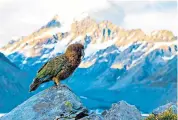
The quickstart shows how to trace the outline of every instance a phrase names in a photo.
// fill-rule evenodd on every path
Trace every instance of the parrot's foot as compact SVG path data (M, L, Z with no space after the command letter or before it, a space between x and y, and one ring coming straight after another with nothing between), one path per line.
M59 84L54 83L54 86L56 89L61 85Z
M54 77L51 79L55 82L53 83L58 86L60 84L60 80L56 77Z
M64 87L68 89L72 92L72 91L68 86L64 84L60 84L61 87Z

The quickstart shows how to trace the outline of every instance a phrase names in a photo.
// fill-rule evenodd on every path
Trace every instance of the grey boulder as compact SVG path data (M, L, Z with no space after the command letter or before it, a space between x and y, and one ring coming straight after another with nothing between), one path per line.
M142 117L140 111L133 105L131 105L127 103L124 101L120 101L120 102L113 104L111 109L104 111L102 114L104 118L104 120L142 120Z
M159 107L152 111L154 112L151 113L156 114L160 114L169 109L172 109L173 113L177 114L177 107L176 103L171 102L169 103L168 103L164 105Z
M0 120L67 120L65 119L70 120L79 119L87 115L87 111L83 106L78 97L66 87L64 86L60 86L56 87L52 87L37 94L33 96L26 101L20 105L18 106L9 113L2 117Z

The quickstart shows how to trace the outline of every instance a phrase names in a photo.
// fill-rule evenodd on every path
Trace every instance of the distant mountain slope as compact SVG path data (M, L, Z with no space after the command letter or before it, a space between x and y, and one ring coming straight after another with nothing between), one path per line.
M2 63L3 61L6 62L11 65L18 69L19 69L16 65L11 62L10 61L8 58L6 58L4 54L0 52L0 59Z
M27 93L27 89L25 83L25 81L28 76L26 73L21 71L16 65L11 62L1 53L0 54L0 112L4 113L7 112L24 100L29 95L25 94Z
M112 63L113 56L110 55L111 60L105 58L108 62L97 63L89 68L79 69L75 72L72 77L68 79L67 84L82 97L82 99L86 106L91 109L95 109L99 108L101 109L105 109L110 107L111 103L115 102L118 100L125 100L131 103L136 105L140 110L146 113L150 112L155 108L170 101L176 102L177 96L177 84L176 79L177 75L176 70L177 72L177 55L172 60L166 61L163 59L152 61L159 56L154 56L156 51L151 53L138 64L132 68L127 70L126 67L120 69L112 68L108 68L111 66L110 62ZM99 61L105 61L100 59Z

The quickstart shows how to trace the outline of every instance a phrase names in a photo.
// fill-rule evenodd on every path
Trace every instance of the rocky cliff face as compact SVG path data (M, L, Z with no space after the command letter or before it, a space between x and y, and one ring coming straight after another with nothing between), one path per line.
M11 112L0 118L0 120L80 120L112 120L141 120L141 115L140 113L135 106L132 106L127 103L123 101L113 105L111 109L107 111L103 112L103 114L101 115L97 115L96 113L90 112L83 106L79 98L71 91L64 85L62 86L55 87L55 86L41 92L36 95L33 96L23 103L11 111Z

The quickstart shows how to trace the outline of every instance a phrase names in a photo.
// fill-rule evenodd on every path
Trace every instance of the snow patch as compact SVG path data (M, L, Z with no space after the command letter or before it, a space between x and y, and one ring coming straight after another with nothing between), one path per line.
M50 55L49 54L45 54L40 58L42 59L49 58Z
M27 60L25 60L21 63L24 64L28 63L27 62Z
M167 42L156 42L152 45L155 45L145 53L146 55L158 48L159 48L164 45L166 46L177 45L178 45L178 41L176 39L175 41Z
M1 117L5 115L4 113L0 113L0 117Z
M44 48L49 48L50 49L54 47L56 45L54 44L47 44L49 45L44 44L43 47Z
M117 38L114 38L116 39L105 41L107 42L99 43L98 42L95 44L89 44L85 51L85 57L91 56L91 55L100 50L105 49L110 46L114 44L117 40Z
M75 38L71 43L71 44L79 42L82 40L82 36L79 36Z
M84 96L80 96L80 98L84 99L88 99L88 98Z
M43 62L41 61L36 61L36 62L31 65L33 65Z
M166 61L170 60L174 58L174 55L173 55L169 57L165 56L161 57L164 58L162 59Z
M129 44L122 46L119 47L119 49L121 52L125 50L130 47L133 43L129 43Z
M117 50L112 51L107 53L105 53L107 52L103 53L103 55L98 56L101 57L105 57L110 54L119 53L119 51Z
M27 50L33 48L35 46L29 45L28 45L24 47L24 50Z
M138 48L133 50L133 52L144 51L145 50L144 47L146 44L146 42L143 42Z
M107 59L103 59L98 61L100 62L98 63L104 62L108 62L108 60Z
M50 57L57 54L58 53L64 53L64 52L66 48L70 42L71 40L71 36L68 36L68 37L61 40L56 43L53 51L50 53Z
M141 114L143 118L144 117L148 117L150 115L148 114Z

